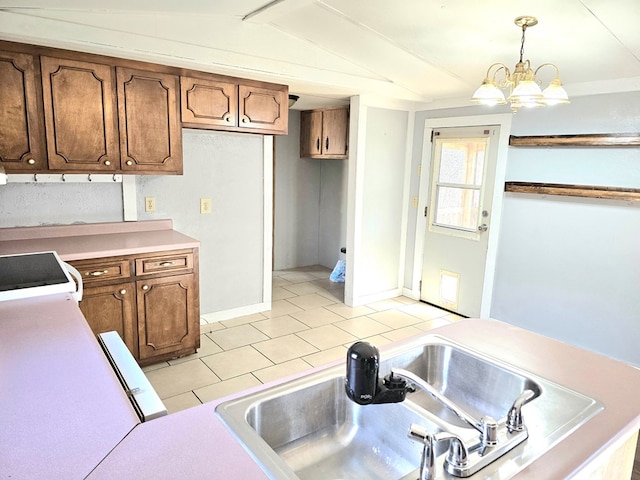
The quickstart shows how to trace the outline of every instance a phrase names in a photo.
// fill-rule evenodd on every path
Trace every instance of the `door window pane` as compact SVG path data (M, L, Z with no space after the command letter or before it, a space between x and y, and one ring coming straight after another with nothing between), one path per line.
M439 225L473 230L477 227L480 195L480 191L475 189L448 187L438 187L437 206L435 218L435 223Z
M436 154L435 165L437 172L434 176L434 194L432 207L434 208L433 225L474 232L479 224L481 206L480 202L485 163L485 156L488 146L488 137L479 138L442 138L436 140Z
M462 184L480 186L482 182L486 144L485 141L481 141L465 139L452 139L443 142L441 151L438 181L439 183Z

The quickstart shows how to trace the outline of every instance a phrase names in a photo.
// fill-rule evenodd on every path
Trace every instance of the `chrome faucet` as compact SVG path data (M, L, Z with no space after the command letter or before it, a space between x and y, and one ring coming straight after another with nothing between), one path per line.
M415 391L416 385L437 400L464 422L479 432L479 438L466 446L461 437L449 432L429 434L416 425L412 425L408 436L414 439L419 439L423 444L423 453L420 470L420 480L432 479L435 474L435 443L444 440L450 440L448 453L444 463L445 470L450 474L459 477L468 477L474 474L528 438L528 431L523 421L521 409L523 405L535 396L534 392L528 389L521 393L513 403L507 415L506 421L498 422L490 416L485 416L478 420L433 387L429 382L409 371L398 368L392 368L390 374L383 379L379 379L379 353L377 348L365 342L357 342L348 349L345 385L346 395L353 401L361 405L385 403L396 403L404 401L407 393Z
M391 368L391 377L396 376L409 381L419 387L438 401L452 412L459 418L472 427L479 431L481 441L483 446L494 446L497 442L497 432L498 424L496 420L489 416L482 417L479 421L469 414L462 408L436 390L433 386L423 379L413 373L403 369L395 368Z

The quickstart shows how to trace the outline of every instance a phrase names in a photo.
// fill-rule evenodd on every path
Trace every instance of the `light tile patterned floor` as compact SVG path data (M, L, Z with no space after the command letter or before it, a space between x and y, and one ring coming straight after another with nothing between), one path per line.
M171 413L245 389L346 357L347 347L361 338L379 346L419 334L460 318L447 312L405 297L400 297L353 308L343 304L344 284L336 284L329 280L330 269L318 265L273 273L273 299L271 311L214 323L201 322L201 347L197 354L145 367L144 371Z

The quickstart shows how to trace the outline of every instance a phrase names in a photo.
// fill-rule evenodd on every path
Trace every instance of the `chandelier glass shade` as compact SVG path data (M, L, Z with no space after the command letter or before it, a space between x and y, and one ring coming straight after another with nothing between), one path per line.
M527 28L539 23L535 17L523 16L515 18L515 24L522 28L522 35L519 61L512 72L504 63L493 63L487 71L486 77L480 87L476 90L471 99L475 103L486 105L509 104L514 114L520 107L535 108L559 104L569 103L569 98L559 78L559 71L557 66L551 63L545 63L533 70L529 60L523 60L524 52L525 32ZM539 71L546 67L554 68L555 76L544 90L541 89L536 77ZM506 97L503 90L508 90L510 96Z

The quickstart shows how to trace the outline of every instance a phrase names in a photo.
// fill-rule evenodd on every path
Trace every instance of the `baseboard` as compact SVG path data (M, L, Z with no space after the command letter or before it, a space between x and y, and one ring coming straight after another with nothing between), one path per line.
M385 300L397 297L402 294L402 290L398 288L373 294L355 297L353 300L353 305L354 307Z
M420 300L420 291L418 290L412 290L408 288L403 288L402 291L402 295L406 297L410 298L414 300Z
M271 310L271 302L263 302L263 303L245 306L201 315L201 319L205 320L208 323L213 323L221 321L262 312Z

